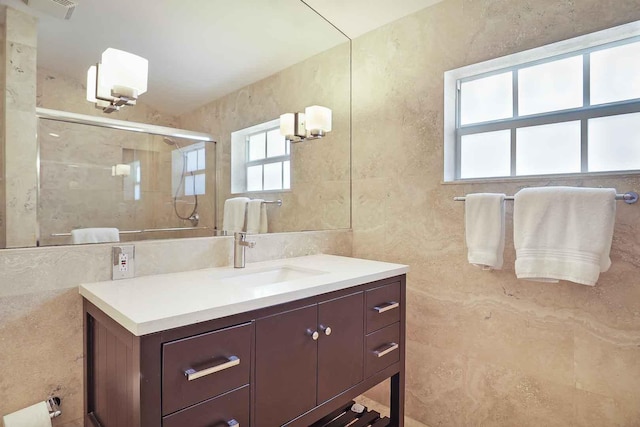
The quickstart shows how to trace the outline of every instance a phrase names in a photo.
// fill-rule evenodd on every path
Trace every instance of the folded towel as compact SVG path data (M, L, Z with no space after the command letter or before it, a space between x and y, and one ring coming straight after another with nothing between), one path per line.
M119 229L115 228L82 228L80 229L75 229L71 231L72 243L75 244L99 243L114 242L119 242L120 240Z
M565 280L592 286L597 282L600 273L608 270L611 264L609 257L615 220L615 189L582 188L568 187L525 188L515 195L514 210L514 241L517 259L515 265L516 274L518 278L541 281L550 281Z
M477 193L467 195L465 203L465 231L468 250L468 261L472 264L487 270L502 268L505 237L504 202L505 194Z
M267 233L267 214L266 205L263 199L253 199L248 202L247 211L247 224L246 229L247 233L251 233L255 234L260 233Z
M245 214L248 201L249 203L249 198L245 197L237 197L235 198L227 199L224 205L223 230L230 233L239 232L244 231L245 219Z

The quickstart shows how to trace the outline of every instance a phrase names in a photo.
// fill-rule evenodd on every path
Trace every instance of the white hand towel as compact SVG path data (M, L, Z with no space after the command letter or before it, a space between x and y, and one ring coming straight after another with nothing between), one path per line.
M530 280L547 281L566 280L581 284L592 286L596 284L600 273L608 270L611 264L609 256L612 242L616 208L615 189L582 188L570 187L525 188L515 195L514 210L514 242L517 256L515 267L517 277Z
M249 198L245 197L237 197L235 198L227 199L224 205L223 230L229 232L229 233L240 232L244 230L245 222L245 214Z
M253 199L248 202L247 211L247 224L246 231L253 234L262 233L262 234L267 232L267 214L266 205L263 199Z
M72 243L75 244L101 243L112 242L120 242L119 229L115 228L82 228L80 229L75 229L71 231Z
M468 261L472 264L487 270L494 269L501 269L503 264L503 257L505 238L504 194L477 193L467 195L465 203L465 231L468 250Z

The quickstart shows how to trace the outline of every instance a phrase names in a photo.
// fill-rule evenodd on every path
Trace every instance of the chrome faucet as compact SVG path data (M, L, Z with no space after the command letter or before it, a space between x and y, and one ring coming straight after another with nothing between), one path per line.
M245 248L247 247L251 248L255 247L256 241L247 241L246 238L247 232L234 232L234 268L245 268Z

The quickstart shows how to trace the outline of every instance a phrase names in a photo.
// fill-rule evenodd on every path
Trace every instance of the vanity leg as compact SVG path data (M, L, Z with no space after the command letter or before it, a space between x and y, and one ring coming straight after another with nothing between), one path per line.
M391 399L390 406L391 404L390 413L391 425L397 427L404 427L404 412L405 390L405 382L403 373L397 373L391 377Z

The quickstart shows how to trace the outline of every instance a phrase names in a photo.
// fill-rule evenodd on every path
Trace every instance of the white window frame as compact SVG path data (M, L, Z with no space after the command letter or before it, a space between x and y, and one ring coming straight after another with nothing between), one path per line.
M253 194L290 192L293 184L290 180L290 188L282 189L273 189L252 191L248 191L247 174L248 167L273 163L283 162L283 174L282 181L284 185L284 162L289 161L289 175L291 181L291 166L292 162L291 149L291 144L286 142L288 149L288 154L281 156L267 158L265 152L265 158L257 160L249 160L249 150L248 146L250 137L257 134L266 133L275 129L279 129L280 123L279 118L244 129L238 131L232 132L231 137L232 152L231 155L231 194Z
M506 56L445 72L444 77L444 182L461 181L511 180L515 178L531 178L531 176L515 176L515 137L511 137L511 176L484 178L460 179L460 143L461 135L510 129L514 134L517 128L539 125L581 120L583 128L581 154L582 172L577 174L557 174L562 176L615 174L628 173L636 171L586 172L587 132L584 128L587 120L592 118L640 112L640 100L636 99L594 106L589 106L588 85L589 61L585 60L583 65L585 105L578 108L517 117L517 79L513 78L514 92L514 118L471 124L460 126L458 117L459 105L459 90L461 82L506 72L521 68L571 56L586 54L601 49L640 40L640 21L631 23ZM534 175L539 178L554 175Z

